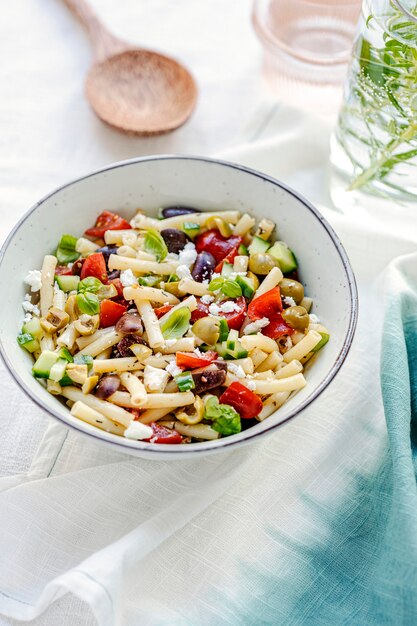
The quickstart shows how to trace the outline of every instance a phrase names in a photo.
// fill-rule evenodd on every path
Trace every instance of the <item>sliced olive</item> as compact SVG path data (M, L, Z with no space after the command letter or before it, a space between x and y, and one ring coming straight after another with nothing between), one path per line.
M293 306L286 309L282 312L282 316L286 323L290 326L296 330L303 331L308 327L309 323L309 315L304 307L298 306Z
M180 292L178 287L179 285L179 281L175 281L177 282L169 282L171 283L166 282L164 286L164 290L178 297L182 297L184 294Z
M41 318L40 321L41 326L45 332L51 333L55 333L62 328L68 324L70 320L69 314L55 307L51 307L48 312L46 316Z
M218 341L220 334L220 321L215 318L207 316L199 319L193 324L192 328L192 332L205 343L209 345L214 345Z
M113 352L113 357L130 357L135 355L130 348L131 345L144 343L143 339L137 335L130 334L122 338L118 343L116 347Z
M184 249L185 245L191 240L183 231L173 228L171 228L162 230L160 234L164 240L167 247L169 253L175 253L177 254Z
M219 369L216 365L212 364L210 366L203 368L197 369L192 372L192 376L195 384L195 388L193 391L197 394L204 392L224 384L226 377L226 371Z
M273 257L267 253L256 253L249 256L249 267L250 271L256 274L261 275L267 275L277 264Z
M279 284L281 294L283 298L288 297L292 298L297 306L301 303L304 297L304 288L302 284L296 280L288 278L283 278Z

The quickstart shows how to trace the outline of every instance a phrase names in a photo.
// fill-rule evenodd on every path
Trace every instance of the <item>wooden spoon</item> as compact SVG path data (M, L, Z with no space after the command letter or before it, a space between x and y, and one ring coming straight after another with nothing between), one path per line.
M86 94L91 106L99 118L108 124L126 133L141 135L160 134L174 130L183 124L191 114L195 106L197 94L197 87L191 74L180 64L171 58L150 50L133 48L127 43L115 37L102 24L85 0L64 0L65 3L87 28L93 46L94 60L86 79Z

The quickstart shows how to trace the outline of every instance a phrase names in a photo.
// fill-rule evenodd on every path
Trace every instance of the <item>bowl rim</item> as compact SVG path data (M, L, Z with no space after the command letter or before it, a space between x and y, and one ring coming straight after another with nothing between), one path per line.
M251 434L251 429L247 430L248 435L238 441L231 436L212 441L186 445L178 444L174 445L154 444L150 447L148 443L121 438L120 442L108 439L102 431L94 429L98 432L89 432L82 427L64 420L61 415L46 405L41 398L32 395L7 355L0 336L0 355L14 380L27 396L44 411L66 426L94 439L99 439L106 444L128 453L145 457L157 456L162 454L167 458L179 457L180 455L216 452L235 445L244 445L284 425L303 412L328 386L338 373L348 354L353 340L357 324L359 303L356 279L347 254L337 234L320 212L302 195L286 184L271 176L249 167L229 161L205 156L174 154L159 154L137 157L112 163L71 180L57 187L42 197L24 213L9 233L0 249L0 269L7 250L19 228L42 204L57 193L73 185L102 173L125 167L137 163L156 161L192 161L221 166L239 171L273 184L294 197L311 212L327 232L341 259L347 279L350 296L350 308L349 325L340 350L328 373L304 400L283 421Z

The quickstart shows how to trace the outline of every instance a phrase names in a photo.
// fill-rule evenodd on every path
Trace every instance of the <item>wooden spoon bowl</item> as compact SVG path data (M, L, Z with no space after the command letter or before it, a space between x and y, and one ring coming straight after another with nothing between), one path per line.
M111 126L126 133L145 136L166 133L179 127L188 119L194 109L197 97L197 88L193 78L186 68L172 58L147 49L134 49L128 44L113 36L103 25L84 0L64 0L67 5L77 16L87 28L94 48L95 60L87 76L86 83L86 95L91 106L100 119Z

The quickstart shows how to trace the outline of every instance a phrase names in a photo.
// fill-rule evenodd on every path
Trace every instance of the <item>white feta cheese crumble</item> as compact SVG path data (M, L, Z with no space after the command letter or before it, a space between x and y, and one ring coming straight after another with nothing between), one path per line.
M266 326L271 322L268 318L264 317L259 320L252 322L245 327L243 331L245 335L256 333Z
M256 390L256 382L252 380L247 380L246 383L247 388L252 391Z
M157 392L162 393L164 390L169 378L169 374L166 370L154 367L150 365L146 365L144 372L144 383L145 387L148 392Z
M205 354L201 352L201 351L198 347L193 350L194 354L200 358L205 358Z
M72 268L74 264L73 262L71 262L67 263L67 265L68 269L72 269Z
M174 377L182 373L183 370L179 367L176 365L175 361L171 361L165 368L168 373L173 377Z
M192 276L190 270L188 266L184 264L180 264L176 269L175 273L180 279L185 278L191 278L192 280Z
M209 305L209 313L212 315L217 315L220 313L221 309L216 303L213 303Z
M245 373L242 367L231 362L231 363L227 362L228 371L229 371L233 374L239 378L245 378Z
M200 300L203 304L209 304L213 302L214 301L214 297L210 295L203 295Z
M33 317L31 313L30 314L29 312L25 314L24 319L24 323L25 323L29 322L32 318Z
M195 261L197 257L197 252L194 243L188 242L183 249L179 254L179 261L180 265L191 266Z
M24 281L25 283L31 287L31 292L39 292L42 286L41 277L41 271L37 270L30 270L27 275Z
M231 301L226 301L221 304L220 307L221 311L225 313L230 313L235 311L238 312L242 309L236 303L236 302L229 300Z
M296 303L294 299L290 296L285 296L283 299L284 303L288 305L289 306L296 306Z
M144 424L139 421L132 420L127 428L124 432L124 436L130 439L137 440L141 440L151 438L153 434L153 430L151 427Z
M316 324L320 323L320 318L316 315L314 314L310 314L310 322Z
M25 295L25 300L23 301L22 306L25 312L25 313L29 313L36 316L40 316L40 311L37 305L32 304L30 301L30 297L29 295L29 300Z
M128 287L137 284L137 280L133 273L131 269L123 270L120 274L120 280L123 286L124 287Z

